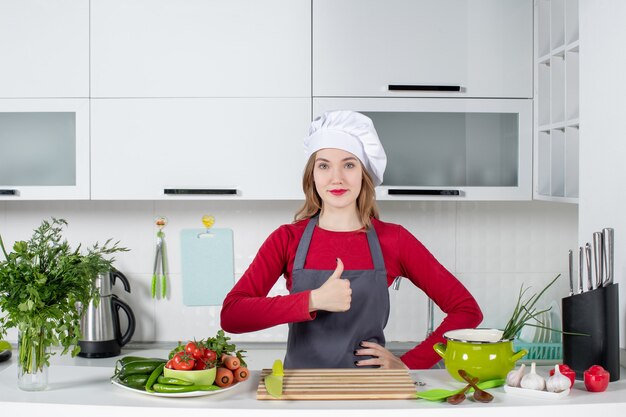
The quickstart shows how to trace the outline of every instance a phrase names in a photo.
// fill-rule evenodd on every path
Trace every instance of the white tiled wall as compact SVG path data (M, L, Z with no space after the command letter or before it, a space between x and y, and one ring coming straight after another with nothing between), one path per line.
M202 227L200 220L203 214L212 214L217 219L215 227L232 228L234 233L236 279L242 275L266 237L278 226L291 221L299 202L238 202L216 201L156 202L41 202L0 202L0 233L6 245L11 246L13 241L27 239L44 218L54 217L65 218L69 223L65 236L70 243L87 245L113 238L132 251L116 255L115 265L130 279L132 294L124 293L121 286L115 290L121 298L130 304L138 320L134 341L171 341L206 337L214 334L219 327L219 307L188 307L183 305L182 298L179 233L181 229ZM383 220L402 224L427 246L436 257L468 287L478 300L485 315L482 327L502 327L511 311L521 284L539 289L558 273L563 273L562 277L544 298L547 305L567 294L567 251L577 245L578 210L575 205L540 202L392 202L380 202ZM392 310L386 333L389 341L420 341L426 332L427 299L420 291L404 280L399 291L390 291ZM150 282L153 263L156 228L153 221L156 216L167 216L169 223L164 230L169 251L171 296L165 300L152 300L150 296ZM260 332L233 336L234 341L286 341L287 329L285 325ZM285 293L284 281L280 279L270 294ZM16 340L16 333L10 330L8 340ZM436 310L436 323L442 320L441 312Z

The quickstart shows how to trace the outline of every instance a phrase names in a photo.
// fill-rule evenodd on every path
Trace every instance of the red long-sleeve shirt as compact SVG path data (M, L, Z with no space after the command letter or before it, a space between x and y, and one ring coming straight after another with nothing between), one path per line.
M247 270L226 297L221 312L221 327L229 333L240 333L256 331L285 323L315 320L315 313L309 313L309 291L281 296L267 297L268 293L282 274L286 278L286 289L291 290L293 265L298 244L309 220L303 220L293 224L283 225L273 232L263 244ZM435 343L444 341L442 335L448 330L476 327L482 320L482 313L474 298L460 282L436 260L432 254L409 232L401 226L372 219L381 247L387 273L388 286L398 276L407 277L440 307L447 316L431 336L401 357L402 361L411 369L431 368L440 358L432 347ZM304 267L308 269L335 270L337 257L341 259L346 270L356 270L373 269L373 264L366 235L363 231L345 232L329 231L315 227Z

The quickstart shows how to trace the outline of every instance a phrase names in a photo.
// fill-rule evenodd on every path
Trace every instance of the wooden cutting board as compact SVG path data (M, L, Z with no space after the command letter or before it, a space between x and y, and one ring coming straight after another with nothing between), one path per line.
M406 370L356 369L284 369L283 390L282 398L275 398L267 393L264 382L264 377L272 373L271 369L263 369L257 391L257 400L383 400L416 399L416 389L413 381Z

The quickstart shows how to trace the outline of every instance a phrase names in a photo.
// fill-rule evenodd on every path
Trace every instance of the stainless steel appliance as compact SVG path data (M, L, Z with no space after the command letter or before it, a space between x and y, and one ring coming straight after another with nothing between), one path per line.
M87 307L81 319L82 338L79 342L81 352L77 355L88 358L102 358L116 356L121 353L121 347L129 342L135 331L135 318L131 308L111 292L117 278L121 281L126 292L131 292L128 280L122 273L114 269L107 273L99 274L95 279L94 283L100 292L100 299L98 303L91 302ZM127 316L127 330L122 334L120 327L120 319L119 312L121 308Z

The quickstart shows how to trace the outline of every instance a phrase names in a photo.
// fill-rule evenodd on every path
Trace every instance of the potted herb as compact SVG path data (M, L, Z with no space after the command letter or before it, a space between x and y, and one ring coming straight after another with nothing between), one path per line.
M96 276L109 270L114 260L103 257L127 249L118 247L119 242L111 243L111 238L102 246L95 244L82 253L80 244L77 249L72 249L66 240L62 240L62 228L68 224L65 220L53 218L49 221L44 220L39 228L35 229L30 241L15 241L12 252L8 253L0 236L0 246L5 260L0 261L0 311L4 312L0 319L0 336L5 335L8 328L17 327L19 332L17 365L18 369L18 387L27 390L41 390L47 387L47 370L52 347L61 346L63 355L70 351L73 357L79 352L78 342L81 336L80 327L81 314L77 308L77 302L86 305L99 296L92 282Z

